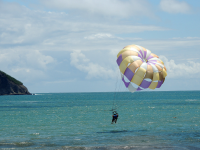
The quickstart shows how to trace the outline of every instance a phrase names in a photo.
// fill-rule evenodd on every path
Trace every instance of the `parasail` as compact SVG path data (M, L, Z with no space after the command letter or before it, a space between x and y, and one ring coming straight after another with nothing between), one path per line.
M163 62L158 56L154 54L149 50L137 45L129 45L125 47L118 53L117 58L117 63L119 67L121 74L122 80L127 88L128 88L130 92L133 92L143 90L148 88L151 89L160 88L161 86L164 82L167 75L167 70Z

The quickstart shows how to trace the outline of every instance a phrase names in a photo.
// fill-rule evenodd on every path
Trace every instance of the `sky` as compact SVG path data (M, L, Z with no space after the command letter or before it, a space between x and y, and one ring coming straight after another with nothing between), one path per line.
M168 74L164 83L160 89L155 89L158 91L200 90L200 14L200 0L27 0L0 0L0 69L10 75L22 82L28 89L32 93L71 92L111 92L116 90L116 87L123 91L127 91L119 80L120 75L118 66L116 62L118 52L126 46L133 44L139 45L148 49L160 57L165 64Z

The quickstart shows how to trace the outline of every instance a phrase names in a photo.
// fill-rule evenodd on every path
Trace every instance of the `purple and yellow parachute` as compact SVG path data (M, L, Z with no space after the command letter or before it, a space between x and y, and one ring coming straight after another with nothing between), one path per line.
M158 56L154 54L149 50L137 45L129 45L125 47L118 53L117 58L117 63L121 72L122 80L127 88L128 88L130 92L133 92L143 90L148 88L151 89L160 88L161 86L164 82L165 78L167 75L167 70L163 62Z

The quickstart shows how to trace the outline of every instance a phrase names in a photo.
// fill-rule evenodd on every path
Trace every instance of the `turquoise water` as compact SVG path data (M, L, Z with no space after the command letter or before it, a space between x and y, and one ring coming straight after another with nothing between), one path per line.
M59 93L41 94L22 96L0 96L0 149L48 149L91 150L111 150L126 149L130 150L134 149L173 149L175 150L200 149L200 112L200 91L176 91L170 92L155 92L117 93ZM112 114L109 110L113 107L118 108L119 118L116 124L111 124Z

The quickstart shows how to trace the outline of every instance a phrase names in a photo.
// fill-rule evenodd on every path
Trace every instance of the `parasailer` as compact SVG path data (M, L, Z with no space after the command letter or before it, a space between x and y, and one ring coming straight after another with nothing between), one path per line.
M118 114L116 111L113 111L112 120L111 124L113 124L115 122L116 123L119 115Z
M121 75L122 80L124 84L129 91L131 92L140 91L148 88L153 90L157 88L160 88L164 82L167 75L167 70L163 62L158 56L154 54L149 50L145 48L138 45L129 45L125 47L118 53L117 58L117 63L119 67ZM118 118L118 114L114 116L115 110L113 113L113 118L112 123L115 122L115 118ZM111 111L118 109L116 108Z

